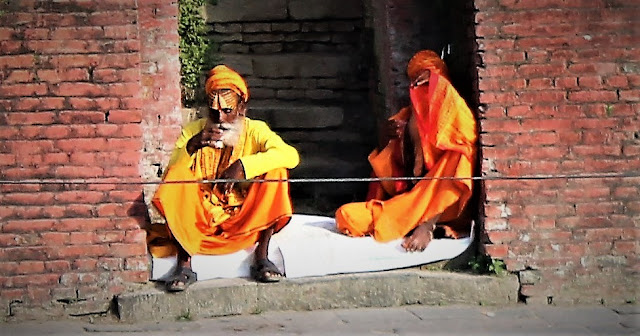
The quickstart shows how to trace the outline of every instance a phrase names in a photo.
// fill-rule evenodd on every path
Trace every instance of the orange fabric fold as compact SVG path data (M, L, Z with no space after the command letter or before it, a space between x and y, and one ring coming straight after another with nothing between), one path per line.
M221 89L229 89L233 91L237 94L242 97L243 101L247 102L249 98L249 91L245 81L238 73L225 65L218 65L209 71L205 84L205 92L210 97L214 91Z
M263 182L251 184L241 205L220 205L212 200L216 198L210 187L195 183L162 184L154 194L153 203L166 218L168 230L164 232L171 235L189 255L203 254L208 255L229 254L253 246L258 240L260 232L272 226L278 231L288 223L292 214L292 206L287 182ZM167 171L164 181L198 180L187 162L178 162ZM158 244L150 243L150 251L154 257L163 257L176 252L168 245L166 237L154 230ZM261 179L287 179L288 173L285 167L267 172Z
M420 224L440 214L438 226L445 231L444 235L452 238L467 237L470 232L470 220L464 211L467 202L472 194L472 179L474 168L477 133L475 120L469 108L441 71L431 71L429 84L409 89L412 106L401 110L394 118L408 121L412 112L417 119L420 138L428 178L420 181L412 188L408 190L406 184L388 181L375 182L370 185L368 201L346 204L337 210L336 219L338 230L352 236L372 235L377 241L386 242L403 237ZM369 157L374 175L378 177L403 176L405 171L402 156L402 140L394 139L382 151L374 150Z

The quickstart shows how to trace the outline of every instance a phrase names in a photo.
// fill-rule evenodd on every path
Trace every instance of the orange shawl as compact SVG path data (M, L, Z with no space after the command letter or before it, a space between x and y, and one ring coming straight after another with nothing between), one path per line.
M460 219L466 204L472 193L472 178L475 159L476 131L475 120L469 108L444 75L444 70L432 69L428 84L409 89L412 106L403 109L392 118L408 120L412 112L417 119L427 178L418 182L412 189L408 190L406 184L388 181L371 183L367 202L350 203L342 206L336 213L337 228L342 232L354 236L372 235L378 241L385 242L403 237L420 224L441 213L439 221L447 236L455 238L469 235L469 222L444 227L442 223ZM374 150L369 157L375 177L404 176L403 161L398 159L402 152L402 144L400 140L391 140L382 151ZM410 76L417 73L414 68L416 57L409 64ZM418 65L428 69L433 63L422 62Z

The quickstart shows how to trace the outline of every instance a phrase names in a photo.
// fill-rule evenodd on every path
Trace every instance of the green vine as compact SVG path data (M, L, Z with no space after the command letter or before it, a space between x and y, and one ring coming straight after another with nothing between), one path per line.
M216 61L213 51L214 45L206 38L206 24L202 14L203 7L206 2L214 4L218 1L212 0L179 0L179 9L178 32L180 36L180 46L181 80L182 102L184 106L192 106L203 99L202 80L204 70Z

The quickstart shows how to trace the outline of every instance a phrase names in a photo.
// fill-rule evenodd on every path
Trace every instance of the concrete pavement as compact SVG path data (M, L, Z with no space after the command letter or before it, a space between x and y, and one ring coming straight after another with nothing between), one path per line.
M457 305L451 306L433 306L413 305L398 307L320 310L300 312L287 311L267 312L192 320L188 313L172 321L125 324L114 321L100 321L88 322L72 321L8 323L0 326L0 335L90 335L119 336L174 335L178 333L183 336L208 335L421 335L425 334L434 335L640 335L640 305L627 305L615 307L594 306L582 307L535 306L518 304L506 306Z

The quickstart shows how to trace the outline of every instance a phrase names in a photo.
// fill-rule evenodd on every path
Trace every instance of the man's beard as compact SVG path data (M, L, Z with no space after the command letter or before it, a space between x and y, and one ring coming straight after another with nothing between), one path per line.
M244 126L244 118L239 117L232 123L221 123L219 128L223 129L223 133L221 139L225 146L234 147L237 145Z

